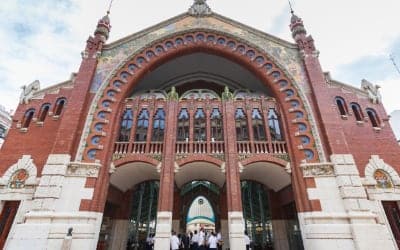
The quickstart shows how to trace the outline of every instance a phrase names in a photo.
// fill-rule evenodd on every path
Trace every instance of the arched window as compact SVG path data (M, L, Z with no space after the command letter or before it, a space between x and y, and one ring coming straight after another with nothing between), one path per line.
M118 140L121 142L126 142L130 140L130 136L131 130L133 123L133 114L132 109L129 108L125 110L122 116L121 124L120 127L120 131Z
M34 109L30 109L25 112L21 125L22 123L22 128L28 128L30 124L32 119L35 112L35 110Z
M252 125L254 137L254 140L259 141L266 140L266 136L265 132L264 123L262 115L259 111L258 109L253 109L252 114Z
M194 116L194 139L197 141L205 141L206 139L206 117L204 112L202 108L198 108Z
M270 108L268 112L268 121L271 137L272 140L279 140L277 141L283 140L282 131L281 133L281 128L277 113L276 113L275 109L271 108Z
M350 106L354 115L356 119L356 121L361 121L363 120L363 116L360 106L356 103L351 103Z
M340 115L344 116L347 115L347 110L344 99L340 97L336 97L335 100L337 106L339 111Z
M189 140L189 114L187 109L186 108L182 108L178 116L178 120L177 138L178 141L182 141Z
M138 141L146 141L147 137L147 133L149 125L149 113L147 109L145 108L143 108L139 114L137 122L136 133L135 140Z
M54 108L54 116L60 116L66 103L66 99L64 98L59 98L56 102L56 104Z
M242 108L238 108L236 111L235 116L235 123L237 139L239 141L245 141L249 139L248 133L248 129L247 118Z
M156 113L154 117L153 126L152 137L152 141L163 141L164 139L165 121L165 113L164 109L160 108L159 108Z
M367 110L366 108L366 112L373 127L379 127L380 123L379 119L376 113L373 109L368 108Z
M43 123L46 118L50 109L50 104L46 103L48 104L43 104L40 110L39 116L38 117L38 121Z
M223 125L222 116L218 108L213 108L210 118L211 120L211 140L220 141L224 140L223 139Z

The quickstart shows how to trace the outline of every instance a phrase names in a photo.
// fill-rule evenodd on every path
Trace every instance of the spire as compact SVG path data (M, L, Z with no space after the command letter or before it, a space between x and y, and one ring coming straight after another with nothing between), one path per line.
M101 18L98 22L96 29L94 33L95 36L99 35L100 36L102 41L104 42L108 39L111 27L109 15L110 13L110 8L107 12L107 14ZM111 8L111 3L110 6Z
M290 0L288 0L289 5L290 9L291 15L290 29L292 33L292 37L296 40L296 36L300 34L302 34L306 35L307 33L304 26L302 19L300 18L295 14L291 4Z
M200 17L211 15L212 13L211 9L206 2L206 0L194 0L194 1L193 5L189 8L188 13L193 16Z

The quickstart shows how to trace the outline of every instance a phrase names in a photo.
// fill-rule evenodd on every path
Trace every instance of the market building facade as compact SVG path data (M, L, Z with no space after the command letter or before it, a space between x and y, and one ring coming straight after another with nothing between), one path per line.
M360 89L334 80L321 68L313 38L307 34L302 20L292 13L290 27L295 43L287 42L212 12L205 1L196 0L187 12L110 44L106 43L111 27L108 15L100 20L94 33L87 41L79 71L67 81L42 89L37 81L25 87L8 136L0 153L1 246L7 249L142 249L148 235L155 233L155 249L168 250L172 230L183 233L198 228L221 231L224 241L224 249L245 249L244 230L248 232L256 249L398 249L400 237L399 218L399 148L382 104L377 86L364 80Z

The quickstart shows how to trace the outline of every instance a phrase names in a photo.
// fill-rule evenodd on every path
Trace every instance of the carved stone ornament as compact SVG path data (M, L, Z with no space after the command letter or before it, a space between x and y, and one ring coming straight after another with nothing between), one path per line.
M368 81L364 79L363 79L361 83L361 88L366 91L367 91L369 100L374 104L378 104L381 103L382 98L379 91L380 86L378 85L374 85Z
M334 174L333 163L327 162L323 163L304 163L300 165L303 170L303 176L305 177L309 177L328 176L334 176Z
M188 13L193 16L200 17L210 15L212 14L212 12L210 8L206 2L206 0L194 0L194 1L193 5L189 8Z
M10 188L23 188L29 186L37 185L38 182L36 178L37 176L37 169L30 155L23 155L16 163L9 167L2 177L0 179L0 186L6 186Z
M98 163L92 163L76 162L72 162L68 165L67 174L68 176L79 177L98 177L99 170L102 164Z
M40 82L37 80L35 80L35 81L28 85L27 86L25 85L20 88L22 88L22 92L20 96L20 104L28 104L29 102L32 98L35 93L40 90Z

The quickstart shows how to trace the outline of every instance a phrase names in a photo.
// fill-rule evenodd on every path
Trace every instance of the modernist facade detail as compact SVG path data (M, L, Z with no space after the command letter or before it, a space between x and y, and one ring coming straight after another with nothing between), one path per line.
M224 249L245 250L245 230L252 240L252 249L398 249L400 242L399 203L400 199L399 148L382 104L377 86L364 80L360 89L332 79L320 66L317 47L299 17L292 14L290 27L295 43L287 42L212 12L206 1L196 0L187 12L147 29L112 43L107 43L111 27L108 14L101 19L82 53L82 62L78 71L67 81L41 90L37 80L24 88L8 136L0 153L0 247L7 249L143 249L154 234L154 250L169 250L171 231L183 233L200 229L221 231Z

